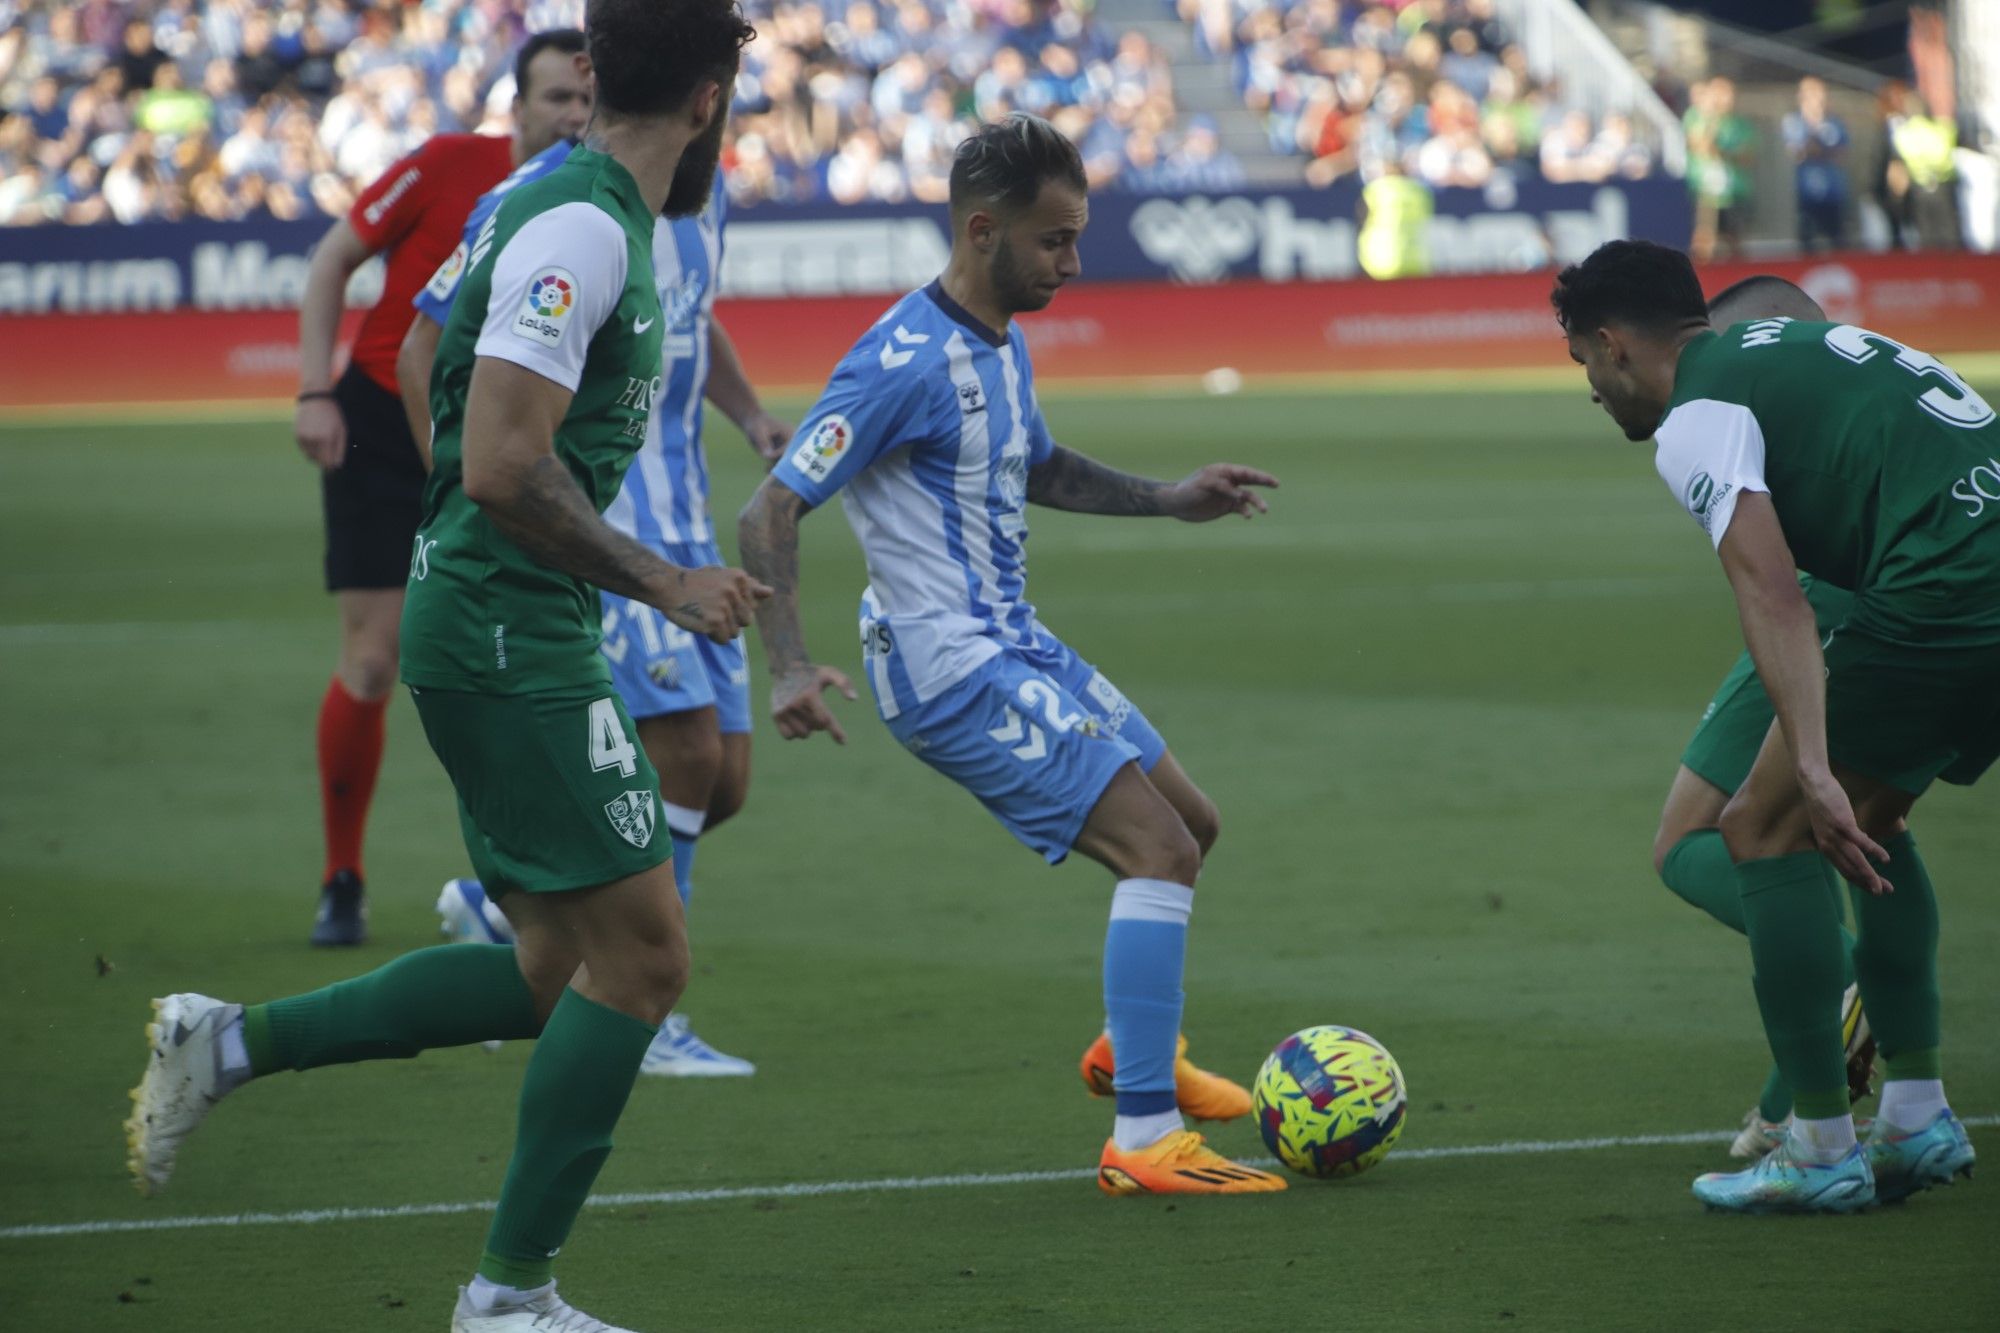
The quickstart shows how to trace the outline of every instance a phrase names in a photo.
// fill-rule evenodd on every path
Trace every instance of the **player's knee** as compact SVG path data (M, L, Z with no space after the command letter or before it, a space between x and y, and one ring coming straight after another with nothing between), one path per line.
M634 976L642 1002L648 1006L647 1021L663 1022L685 991L690 973L690 957L685 933L677 933L671 940L646 948Z
M338 671L342 686L352 698L364 701L380 699L391 691L396 681L398 666L394 644L384 651L373 645L365 649L351 648L343 652Z
M517 963L534 1001L537 1012L545 1020L564 990L575 977L581 960L574 950L548 946L537 939L525 935L517 941L516 950Z
M1655 875L1664 878L1666 861L1673 850L1686 835L1682 830L1663 825L1656 834L1652 850L1652 862Z
M1205 796L1197 795L1193 809L1181 812L1188 831L1198 847L1201 857L1205 860L1219 839L1220 819L1218 807Z
M711 830L740 813L747 799L747 781L733 775L724 775L714 786L706 817L705 830Z
M1136 855L1126 877L1158 879L1193 887L1202 869L1203 849L1183 822L1176 817L1170 827L1162 828L1148 838L1143 850Z
M1738 863L1782 856L1813 848L1810 824L1789 816L1788 811L1768 809L1739 793L1724 807L1717 825L1732 860Z

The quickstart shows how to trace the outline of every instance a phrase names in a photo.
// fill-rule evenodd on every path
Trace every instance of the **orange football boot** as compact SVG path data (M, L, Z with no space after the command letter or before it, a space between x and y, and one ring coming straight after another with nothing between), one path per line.
M1278 1176L1233 1162L1207 1147L1201 1135L1192 1131L1178 1131L1147 1147L1129 1152L1119 1150L1114 1139L1106 1141L1097 1175L1100 1188L1109 1195L1167 1194L1233 1194L1283 1191L1288 1183Z
M1252 1097L1246 1089L1226 1078L1195 1066L1187 1057L1187 1039L1182 1035L1177 1038L1175 1077L1177 1106L1180 1111L1196 1120L1225 1121L1245 1115L1252 1109ZM1093 1096L1113 1096L1115 1065L1109 1034L1100 1035L1083 1054L1080 1067L1082 1079Z

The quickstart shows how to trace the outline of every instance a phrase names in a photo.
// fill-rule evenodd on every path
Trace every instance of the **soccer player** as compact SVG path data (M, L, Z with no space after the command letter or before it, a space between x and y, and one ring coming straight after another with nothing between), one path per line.
M797 526L806 513L841 491L871 574L859 623L866 669L883 720L904 748L965 787L1020 840L1054 863L1079 850L1117 875L1103 962L1109 1040L1094 1057L1115 1083L1116 1126L1102 1153L1098 1182L1107 1193L1234 1193L1283 1189L1282 1179L1230 1163L1185 1129L1177 1103L1208 1119L1246 1113L1251 1102L1243 1089L1192 1067L1177 1052L1186 930L1204 854L1217 832L1216 808L1183 771L1145 716L1108 680L1041 625L1025 595L1026 504L1108 515L1170 516L1194 523L1266 510L1254 488L1277 485L1262 471L1215 463L1174 484L1123 474L1054 443L1037 405L1026 344L1012 316L1044 308L1080 267L1077 247L1089 210L1078 150L1046 121L1019 113L982 129L959 145L950 175L953 252L943 276L893 305L838 366L789 453L753 496L739 523L744 568L775 591L758 611L779 734L795 740L822 730L845 742L822 691L854 692L842 672L812 663L798 617Z
M1736 873L1717 825L1726 802L1742 784L1775 716L1747 651L1721 682L1687 746L1663 808L1653 853L1656 872L1674 893L1742 935L1745 929ZM1710 325L1720 334L1736 323L1773 318L1824 320L1824 312L1803 290L1781 278L1760 274L1729 287L1708 303ZM1777 1146L1789 1128L1793 1098L1780 1070L1774 1066L1730 1150L1733 1157L1755 1159ZM1848 962L1844 964L1842 1023L1850 1096L1857 1100L1867 1093L1875 1052ZM1809 577L1801 579L1822 640L1844 621L1852 598L1845 590ZM1829 865L1822 869L1838 915L1845 917L1843 883ZM1851 952L1852 939L1842 924L1843 938Z
M132 1167L144 1192L166 1183L180 1145L218 1100L254 1077L488 1040L539 1037L523 1080L516 1144L477 1273L457 1299L453 1333L617 1332L573 1309L557 1294L550 1268L603 1162L646 1049L686 983L688 948L665 837L657 836L657 782L598 653L597 587L648 601L683 627L727 643L747 625L760 587L737 570L676 568L601 520L646 429L664 327L650 262L654 217L697 210L707 199L741 47L753 34L732 0L594 0L587 21L599 103L588 135L559 170L511 195L483 229L439 351L432 396L435 460L411 560L400 664L431 743L455 785L468 854L512 922L518 945L447 944L407 955L371 973L309 994L247 1007L184 993L155 1001L150 1060L128 1126Z
M712 314L723 249L726 196L718 179L707 207L694 217L656 222L652 249L656 282L667 320L661 377L645 441L605 519L677 566L721 566L709 513L708 471L701 439L704 395L732 418L762 459L774 462L790 438L791 427L764 410L728 335ZM607 593L603 598L603 654L649 759L660 775L663 819L672 841L674 873L684 909L691 900L696 839L740 811L748 793L750 746L748 670L740 640L720 647L683 631L642 602ZM642 1073L663 1076L746 1076L756 1073L753 1062L718 1051L694 1032L685 1013L672 1013L642 1065ZM511 928L475 879L447 881L437 903L446 934L469 941L510 942ZM440 319L448 313L462 266L453 256L414 301L419 314L404 342L398 375L427 377ZM513 188L552 169L568 154L560 145L520 168L475 207L470 229Z
M321 469L326 536L325 580L336 599L341 629L337 669L322 700L316 736L327 859L311 943L317 946L359 945L366 937L362 846L368 810L381 761L386 706L396 671L398 625L426 473L398 396L395 359L410 318L409 299L449 254L472 203L514 165L581 131L589 112L589 82L575 62L583 37L572 29L531 36L517 54L513 136L509 138L463 134L438 135L388 170L360 196L348 216L334 223L313 252L300 314L301 378L293 430L302 453ZM370 257L381 252L387 261L381 298L362 321L345 374L335 383L332 368L348 279Z
M1769 318L1713 332L1693 267L1683 254L1647 242L1612 241L1560 274L1551 297L1573 358L1585 367L1592 393L1630 440L1654 440L1657 471L1713 542L1735 595L1747 646L1777 716L1747 776L1720 816L1720 834L1735 867L1765 1032L1796 1104L1786 1139L1748 1170L1697 1178L1693 1192L1710 1207L1737 1212L1850 1211L1944 1183L1973 1166L1973 1146L1947 1104L1941 1080L1937 909L1931 881L1905 819L1929 784L1947 768L1969 782L2000 752L2000 507L2000 424L1992 407L1936 358L1854 325ZM1844 945L1821 871L1822 855L1856 889L1853 967L1886 1070L1878 1113L1865 1146L1855 1141L1839 1030ZM1796 570L1853 590L1851 610L1823 648Z

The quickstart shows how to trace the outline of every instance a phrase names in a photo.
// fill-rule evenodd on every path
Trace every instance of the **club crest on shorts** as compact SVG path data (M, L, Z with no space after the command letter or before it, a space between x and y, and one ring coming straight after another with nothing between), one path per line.
M649 845L655 826L655 806L653 793L649 791L628 791L604 806L605 812L615 831L631 845L643 849Z

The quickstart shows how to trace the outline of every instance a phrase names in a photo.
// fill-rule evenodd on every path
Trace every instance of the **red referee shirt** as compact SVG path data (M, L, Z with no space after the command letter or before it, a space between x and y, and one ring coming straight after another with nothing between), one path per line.
M386 252L386 272L381 298L364 318L351 352L351 362L393 395L397 390L395 363L398 351L413 317L412 299L458 244L465 221L478 198L497 183L513 168L510 139L468 134L437 135L393 165L359 196L347 219L370 252Z

